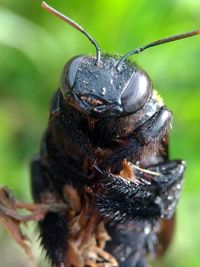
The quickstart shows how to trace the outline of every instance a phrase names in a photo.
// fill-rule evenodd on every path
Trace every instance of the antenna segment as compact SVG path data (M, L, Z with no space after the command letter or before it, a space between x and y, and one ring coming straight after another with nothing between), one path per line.
M95 47L96 51L96 64L98 65L101 59L101 54L100 49L96 41L91 37L87 31L83 29L80 25L68 17L58 11L50 6L45 2L43 1L40 6L50 13L58 17L66 22L74 28L83 33Z
M121 65L126 59L134 54L138 54L145 50L146 49L163 44L174 41L190 37L200 34L200 29L199 29L192 31L177 35L168 37L161 39L158 40L148 44L142 47L136 49L129 52L123 56L119 60L116 66L116 67L119 71Z

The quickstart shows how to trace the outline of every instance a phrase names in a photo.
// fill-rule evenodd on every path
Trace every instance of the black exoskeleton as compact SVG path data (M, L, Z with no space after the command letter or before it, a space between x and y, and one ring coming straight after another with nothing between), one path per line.
M33 160L31 168L32 176L32 191L35 202L52 204L61 202L66 204L66 210L61 212L49 212L39 224L41 243L54 267L148 267L147 259L148 255L153 258L164 253L173 235L174 215L177 203L179 199L185 167L184 160L170 160L168 153L168 134L172 121L172 113L163 103L162 99L153 88L152 83L146 72L126 59L131 55L136 54L150 47L193 36L200 33L198 30L162 39L130 52L120 58L101 54L97 43L84 29L75 22L52 8L43 2L42 6L48 11L59 17L84 34L96 48L96 57L82 55L72 58L65 66L62 74L59 88L55 93L52 99L49 122L42 141L40 152Z
M52 100L49 123L42 142L40 154L32 162L32 181L33 195L36 202L60 201L67 202L71 210L74 201L63 190L66 186L70 186L70 190L74 190L81 203L80 210L76 210L73 219L67 214L49 213L44 221L40 222L41 241L49 257L56 266L80 266L66 263L71 261L67 253L69 244L71 228L71 222L79 213L81 209L85 209L85 196L89 202L86 214L99 213L99 220L95 227L95 229L102 220L112 240L106 242L104 249L112 255L121 267L146 266L145 255L149 252L154 255L157 246L156 233L161 218L172 218L179 196L184 168L184 161L169 161L167 151L167 135L172 119L172 114L163 104L162 100L152 88L150 80L145 72L129 62L125 60L119 73L115 67L117 59L103 55L101 64L97 66L93 57L80 56L73 59L65 66L61 79L60 89L56 92ZM131 173L131 178L126 173L126 167ZM107 262L102 256L99 262ZM121 175L123 170L126 175ZM70 203L66 201L70 198Z

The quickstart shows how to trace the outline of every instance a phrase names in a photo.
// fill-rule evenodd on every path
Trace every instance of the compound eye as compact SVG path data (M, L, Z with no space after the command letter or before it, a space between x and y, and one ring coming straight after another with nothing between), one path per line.
M133 113L137 111L143 106L144 106L150 97L152 93L152 89L151 82L149 78L145 73L141 71L137 71L137 72L133 74L125 90L122 95L122 99L121 97L123 107L125 112L128 113Z
M77 72L80 66L81 62L83 58L83 56L77 56L79 57L75 57L68 61L64 67L63 71L61 75L60 84L60 89L64 98L66 99L67 96L72 92L74 85L76 77Z

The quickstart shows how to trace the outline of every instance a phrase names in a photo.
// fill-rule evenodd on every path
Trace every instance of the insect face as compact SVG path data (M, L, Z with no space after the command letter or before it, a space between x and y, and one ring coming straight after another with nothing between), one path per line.
M134 65L127 61L124 62L119 70L115 67L118 61L115 57L103 56L99 65L95 64L95 58L86 56L80 56L71 59L65 66L61 79L61 90L64 97L67 102L72 105L80 111L90 116L97 117L106 117L110 116L119 117L125 116L136 112L143 107L150 98L152 94L152 89L151 82L147 74Z

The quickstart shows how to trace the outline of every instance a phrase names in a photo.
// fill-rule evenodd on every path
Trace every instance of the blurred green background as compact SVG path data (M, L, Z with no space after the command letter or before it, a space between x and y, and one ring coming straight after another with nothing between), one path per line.
M41 136L47 124L50 97L59 84L59 77L63 66L73 55L94 53L94 48L82 34L40 8L40 1L36 0L1 0L0 7L0 148L0 184L9 186L18 198L29 201L31 200L29 184L29 161L38 150ZM174 112L174 126L171 133L170 146L170 153L172 158L181 158L187 160L187 170L183 192L178 209L176 233L173 243L164 259L157 265L168 267L200 267L200 172L200 40L200 36L187 39L150 49L131 58L147 71L153 81L154 86L164 98L166 105ZM138 1L130 0L64 0L49 0L48 3L80 23L98 42L104 52L125 54L124 53L154 40L175 34L193 30L200 27L200 0L168 0L152 1L142 0ZM33 266L27 259L15 243L7 235L0 226L0 259L2 267L22 267ZM36 243L36 238L32 230L27 233L32 236L34 251L39 267L46 266L39 257L40 251Z

